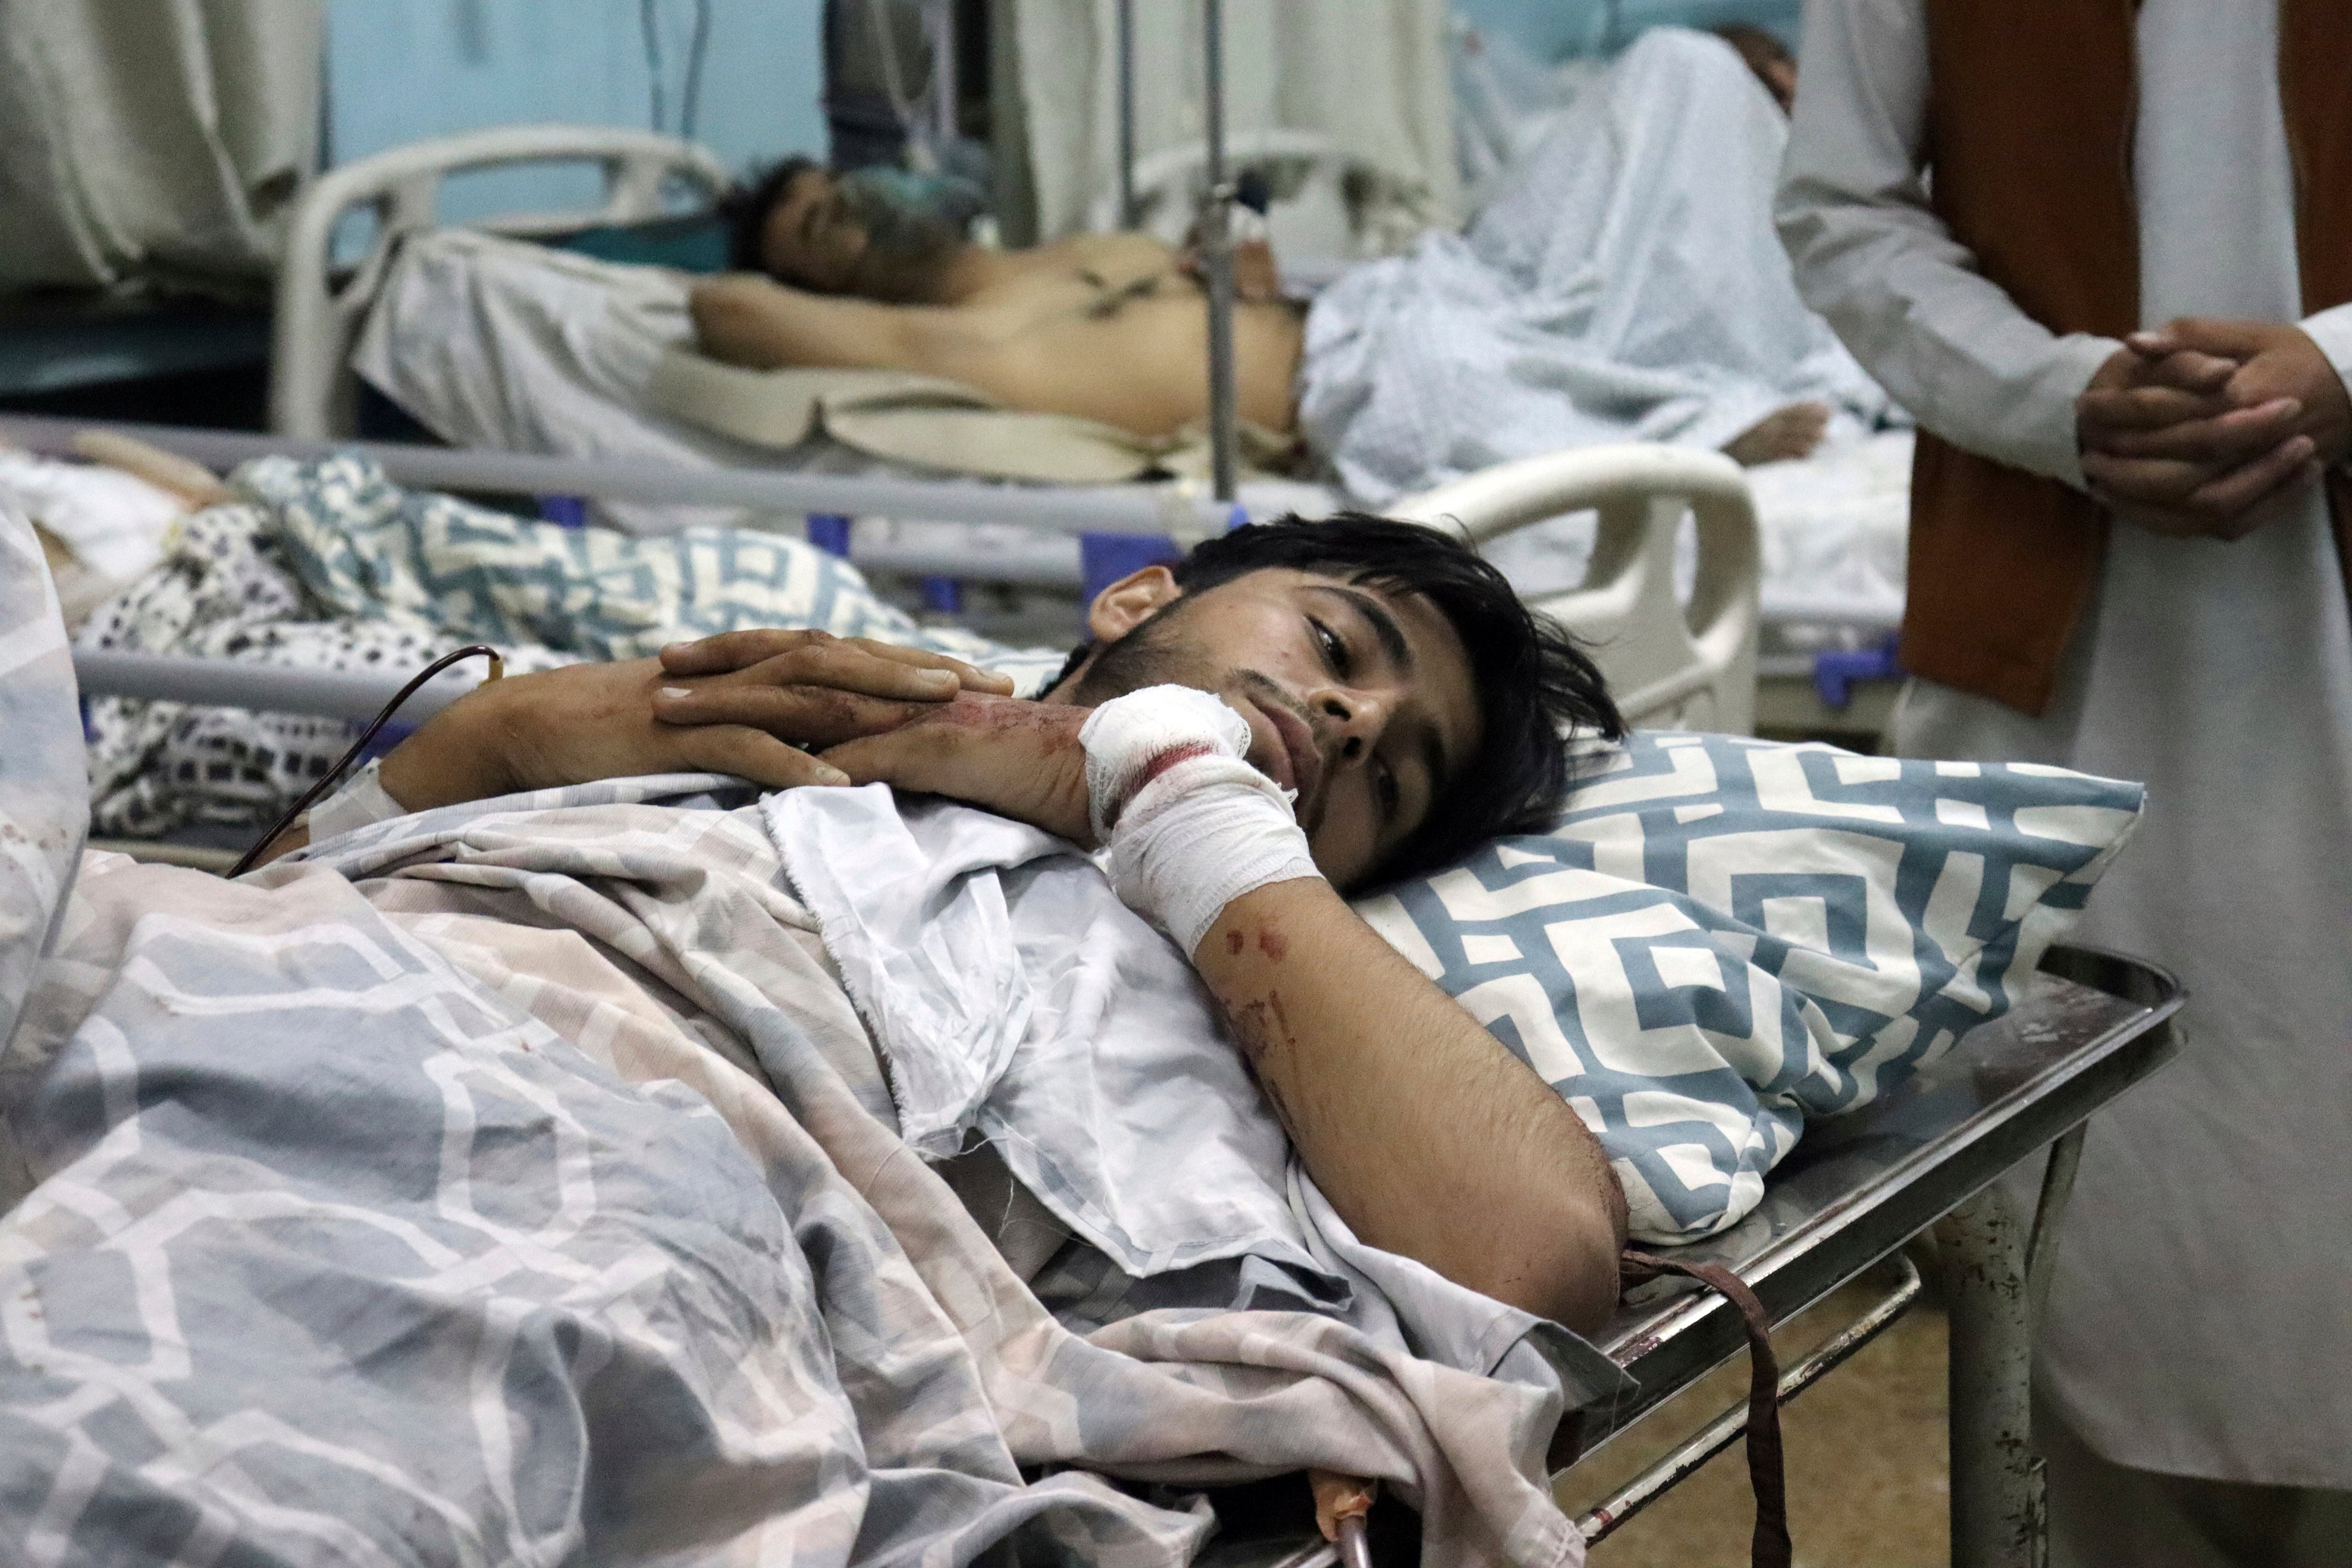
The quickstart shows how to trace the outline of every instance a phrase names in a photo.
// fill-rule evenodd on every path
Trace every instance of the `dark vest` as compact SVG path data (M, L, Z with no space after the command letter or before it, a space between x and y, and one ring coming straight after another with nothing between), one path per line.
M1926 143L1935 211L2023 312L2052 331L2120 337L2139 327L2138 231L2131 163L2136 122L2136 0L1927 0L1930 91ZM2098 578L2109 523L2095 501L2066 486L1965 451L1922 430L1913 476L1904 664L1916 674L2039 715ZM2285 129L2293 168L2304 313L2352 300L2352 0L2281 0L2279 71ZM2337 474L2328 480L2342 560L2352 491Z

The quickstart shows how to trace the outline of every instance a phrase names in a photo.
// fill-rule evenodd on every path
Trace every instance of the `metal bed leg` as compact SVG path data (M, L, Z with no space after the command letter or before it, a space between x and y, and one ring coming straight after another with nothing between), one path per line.
M2048 1546L2043 1460L2034 1447L2031 1418L2032 1347L2047 1292L2063 1215L2079 1162L2084 1129L2077 1126L2053 1143L2035 1213L2021 1215L2004 1185L1996 1182L1952 1211L1936 1227L1950 1313L1948 1378L1951 1552L1953 1568L2046 1568Z

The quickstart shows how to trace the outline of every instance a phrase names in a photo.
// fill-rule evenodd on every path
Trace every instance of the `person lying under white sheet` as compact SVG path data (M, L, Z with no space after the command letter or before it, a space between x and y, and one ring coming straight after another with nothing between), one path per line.
M1150 566L1105 589L1089 609L1087 642L1036 700L940 657L843 642L814 632L745 631L672 647L657 660L571 668L491 682L444 710L383 759L376 783L399 808L414 811L572 783L692 768L732 773L772 788L882 783L971 803L1107 855L1113 886L1190 957L1312 1175L1359 1237L1503 1301L1581 1330L1598 1326L1614 1302L1623 1199L1593 1138L1555 1094L1349 910L1346 891L1445 864L1486 838L1546 820L1566 784L1563 725L1613 734L1622 728L1596 669L1561 631L1526 609L1499 574L1463 544L1419 526L1346 515L1247 527L1201 544L1176 569Z
M1771 225L1770 203L1788 131L1780 94L1794 90L1793 71L1760 35L1726 37L1663 26L1645 31L1518 161L1516 177L1462 235L1425 235L1412 252L1353 268L1316 299L1300 371L1300 427L1353 493L1376 505L1517 458L1606 441L1656 440L1722 448L1747 464L1805 456L1830 428L1866 429L1890 415L1888 399L1796 294L1790 264Z

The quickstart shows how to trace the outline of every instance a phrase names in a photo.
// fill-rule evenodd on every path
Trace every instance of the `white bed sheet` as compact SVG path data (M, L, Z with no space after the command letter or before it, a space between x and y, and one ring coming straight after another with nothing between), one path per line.
M1864 626L1892 626L1901 619L1904 599L1913 431L1898 430L1832 440L1807 458L1763 465L1748 470L1759 528L1762 616L1768 623L1826 622ZM1572 588L1582 582L1594 542L1596 518L1589 511L1520 531L1487 545L1486 552L1525 597ZM1696 532L1686 526L1678 545L1677 588L1686 600L1696 570Z

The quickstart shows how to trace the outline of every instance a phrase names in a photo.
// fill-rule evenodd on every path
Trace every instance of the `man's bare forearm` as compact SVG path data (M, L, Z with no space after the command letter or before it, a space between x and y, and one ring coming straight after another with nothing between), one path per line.
M689 311L701 350L712 358L750 368L809 367L913 369L905 341L921 309L807 293L751 275L728 275L697 285L689 298Z
M541 781L526 775L530 754L538 750L530 728L539 715L557 710L570 670L553 670L510 677L476 689L433 716L383 758L378 769L378 784L408 812L421 812L498 796L537 786Z
M383 758L378 766L378 784L399 805L412 813L494 796L510 789L501 750L483 721L488 718L487 689L471 694L436 714ZM299 821L271 840L256 863L266 865L307 846L311 841L307 821ZM461 713L469 702L477 706Z
M1561 1099L1360 921L1327 882L1303 879L1266 886L1232 903L1205 938L1194 961L1318 1185L1364 1241L1422 1261L1456 1282L1583 1331L1597 1330L1614 1304L1625 1215L1622 1194L1597 1142Z

